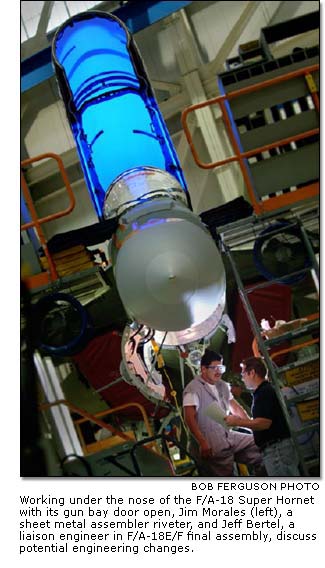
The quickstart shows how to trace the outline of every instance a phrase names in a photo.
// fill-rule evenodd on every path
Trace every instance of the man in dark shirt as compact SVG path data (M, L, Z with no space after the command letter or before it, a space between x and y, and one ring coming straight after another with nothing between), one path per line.
M266 380L266 368L262 359L255 357L251 357L243 360L241 364L242 370L241 374L246 387L253 391L252 418L246 419L231 415L228 416L224 419L228 426L240 426L250 428L253 432L255 443L261 450L263 454L263 462L268 475L274 477L289 476L299 477L300 473L298 467L298 459L282 409L274 389L270 383Z

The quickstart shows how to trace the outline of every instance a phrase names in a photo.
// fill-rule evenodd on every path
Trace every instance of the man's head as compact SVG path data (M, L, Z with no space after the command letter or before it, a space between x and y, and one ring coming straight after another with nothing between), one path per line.
M204 381L205 381L209 384L214 384L220 380L222 375L226 370L223 364L223 359L222 355L216 352L210 350L206 350L201 360L201 375Z
M254 357L244 358L241 364L242 371L241 375L246 387L251 390L255 390L261 382L265 380L267 374L267 370L264 361L260 358Z

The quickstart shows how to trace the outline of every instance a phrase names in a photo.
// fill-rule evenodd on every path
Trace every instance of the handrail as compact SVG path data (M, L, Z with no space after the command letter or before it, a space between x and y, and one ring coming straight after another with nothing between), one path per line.
M291 347L287 348L274 352L270 356L271 360L278 355L282 354L299 349L302 347L310 345L318 342L319 338L315 339L317 340L313 340L303 343L299 343ZM260 351L259 351L257 338L256 335L253 339L252 346L253 355L256 357L261 357ZM316 312L303 317L309 321L313 321L319 319L319 312Z
M111 414L129 407L134 407L138 408L141 413L149 436L153 435L151 427L149 421L148 416L144 408L140 403L130 402L131 403L126 403L113 408L105 410L95 414L96 417L107 416L105 415ZM86 417L75 421L76 424L80 424L86 422L87 418Z
M54 153L45 153L35 157L26 159L21 162L21 167L22 169L32 163L40 161L47 158L51 158L57 161L59 169L70 199L68 207L65 209L56 213L40 218L39 218L27 183L23 171L21 173L22 190L24 197L32 218L32 221L21 225L21 231L26 230L30 228L35 227L37 233L48 262L51 279L56 280L58 276L53 260L47 246L47 242L41 225L47 222L69 214L75 208L75 198L61 157Z
M319 69L319 64L315 64L301 69L286 73L277 77L244 87L235 91L189 106L182 112L181 121L189 146L196 164L203 169L210 169L219 167L232 162L238 162L254 209L257 214L261 213L265 210L271 210L275 207L266 204L266 201L261 202L257 200L255 192L245 160L248 158L276 147L282 146L292 142L307 138L319 133L319 128L309 130L303 133L284 138L270 144L265 145L246 152L242 152L237 141L225 106L227 102L242 95L245 95L295 78L304 75L309 89L314 102L315 107L319 112L319 97L314 87L314 83L311 74ZM191 133L187 123L187 118L190 113L203 108L214 105L218 104L221 110L227 131L235 153L234 155L224 159L209 163L201 161L195 147ZM319 193L319 185L315 183L309 185L307 194L302 189L299 193L299 199L307 197L313 197ZM276 200L282 204L283 196L272 197L272 204ZM289 200L288 195L293 199L298 198L292 194L286 194L284 199Z
M62 404L68 407L70 411L75 412L84 418L73 421L77 425L87 421L92 422L105 429L110 431L115 435L125 440L134 442L134 439L123 432L118 430L100 419L101 416L113 413L131 406L137 407L140 411L143 417L147 432L150 437L153 435L146 411L142 405L138 403L127 403L114 408L99 412L94 415L74 405L68 401L63 399L61 399L56 401L39 405L39 410L46 410L55 406ZM86 444L82 443L84 450ZM159 453L160 453L158 446L156 446ZM79 427L78 430L80 432Z
M300 350L302 348L307 347L316 343L319 343L320 339L321 338L317 338L315 339L309 340L292 346L285 349L280 350L270 355L270 358L273 359L278 356L287 353L294 351ZM303 364L303 360L302 363L300 364Z
M63 162L60 156L54 153L49 152L22 161L20 166L23 168L32 163L40 161L47 158L51 158L56 160L58 164L60 172L69 196L70 200L69 206L65 209L56 213L43 217L21 225L21 230L25 230L34 226L38 224L42 224L69 214L74 209L75 205L75 197L70 184ZM26 199L28 206L31 196L27 184L24 177L25 185L26 187L23 186L24 195ZM27 186L28 193L24 193Z

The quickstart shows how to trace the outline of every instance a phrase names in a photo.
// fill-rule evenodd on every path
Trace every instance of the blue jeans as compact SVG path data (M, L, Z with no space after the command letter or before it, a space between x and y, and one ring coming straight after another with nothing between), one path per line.
M298 467L299 460L292 441L290 438L288 438L266 447L263 451L263 463L269 477L301 477Z

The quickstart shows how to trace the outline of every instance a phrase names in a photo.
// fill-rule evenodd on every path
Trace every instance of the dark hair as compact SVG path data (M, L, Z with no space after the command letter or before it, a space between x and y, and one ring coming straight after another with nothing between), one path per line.
M248 372L252 370L254 370L259 377L265 378L267 374L267 369L263 359L255 357L249 357L242 360L242 364L245 366L245 370Z
M221 354L214 351L210 350L207 349L201 359L201 366L205 366L203 367L209 366L212 361L219 361L223 362L223 358Z

